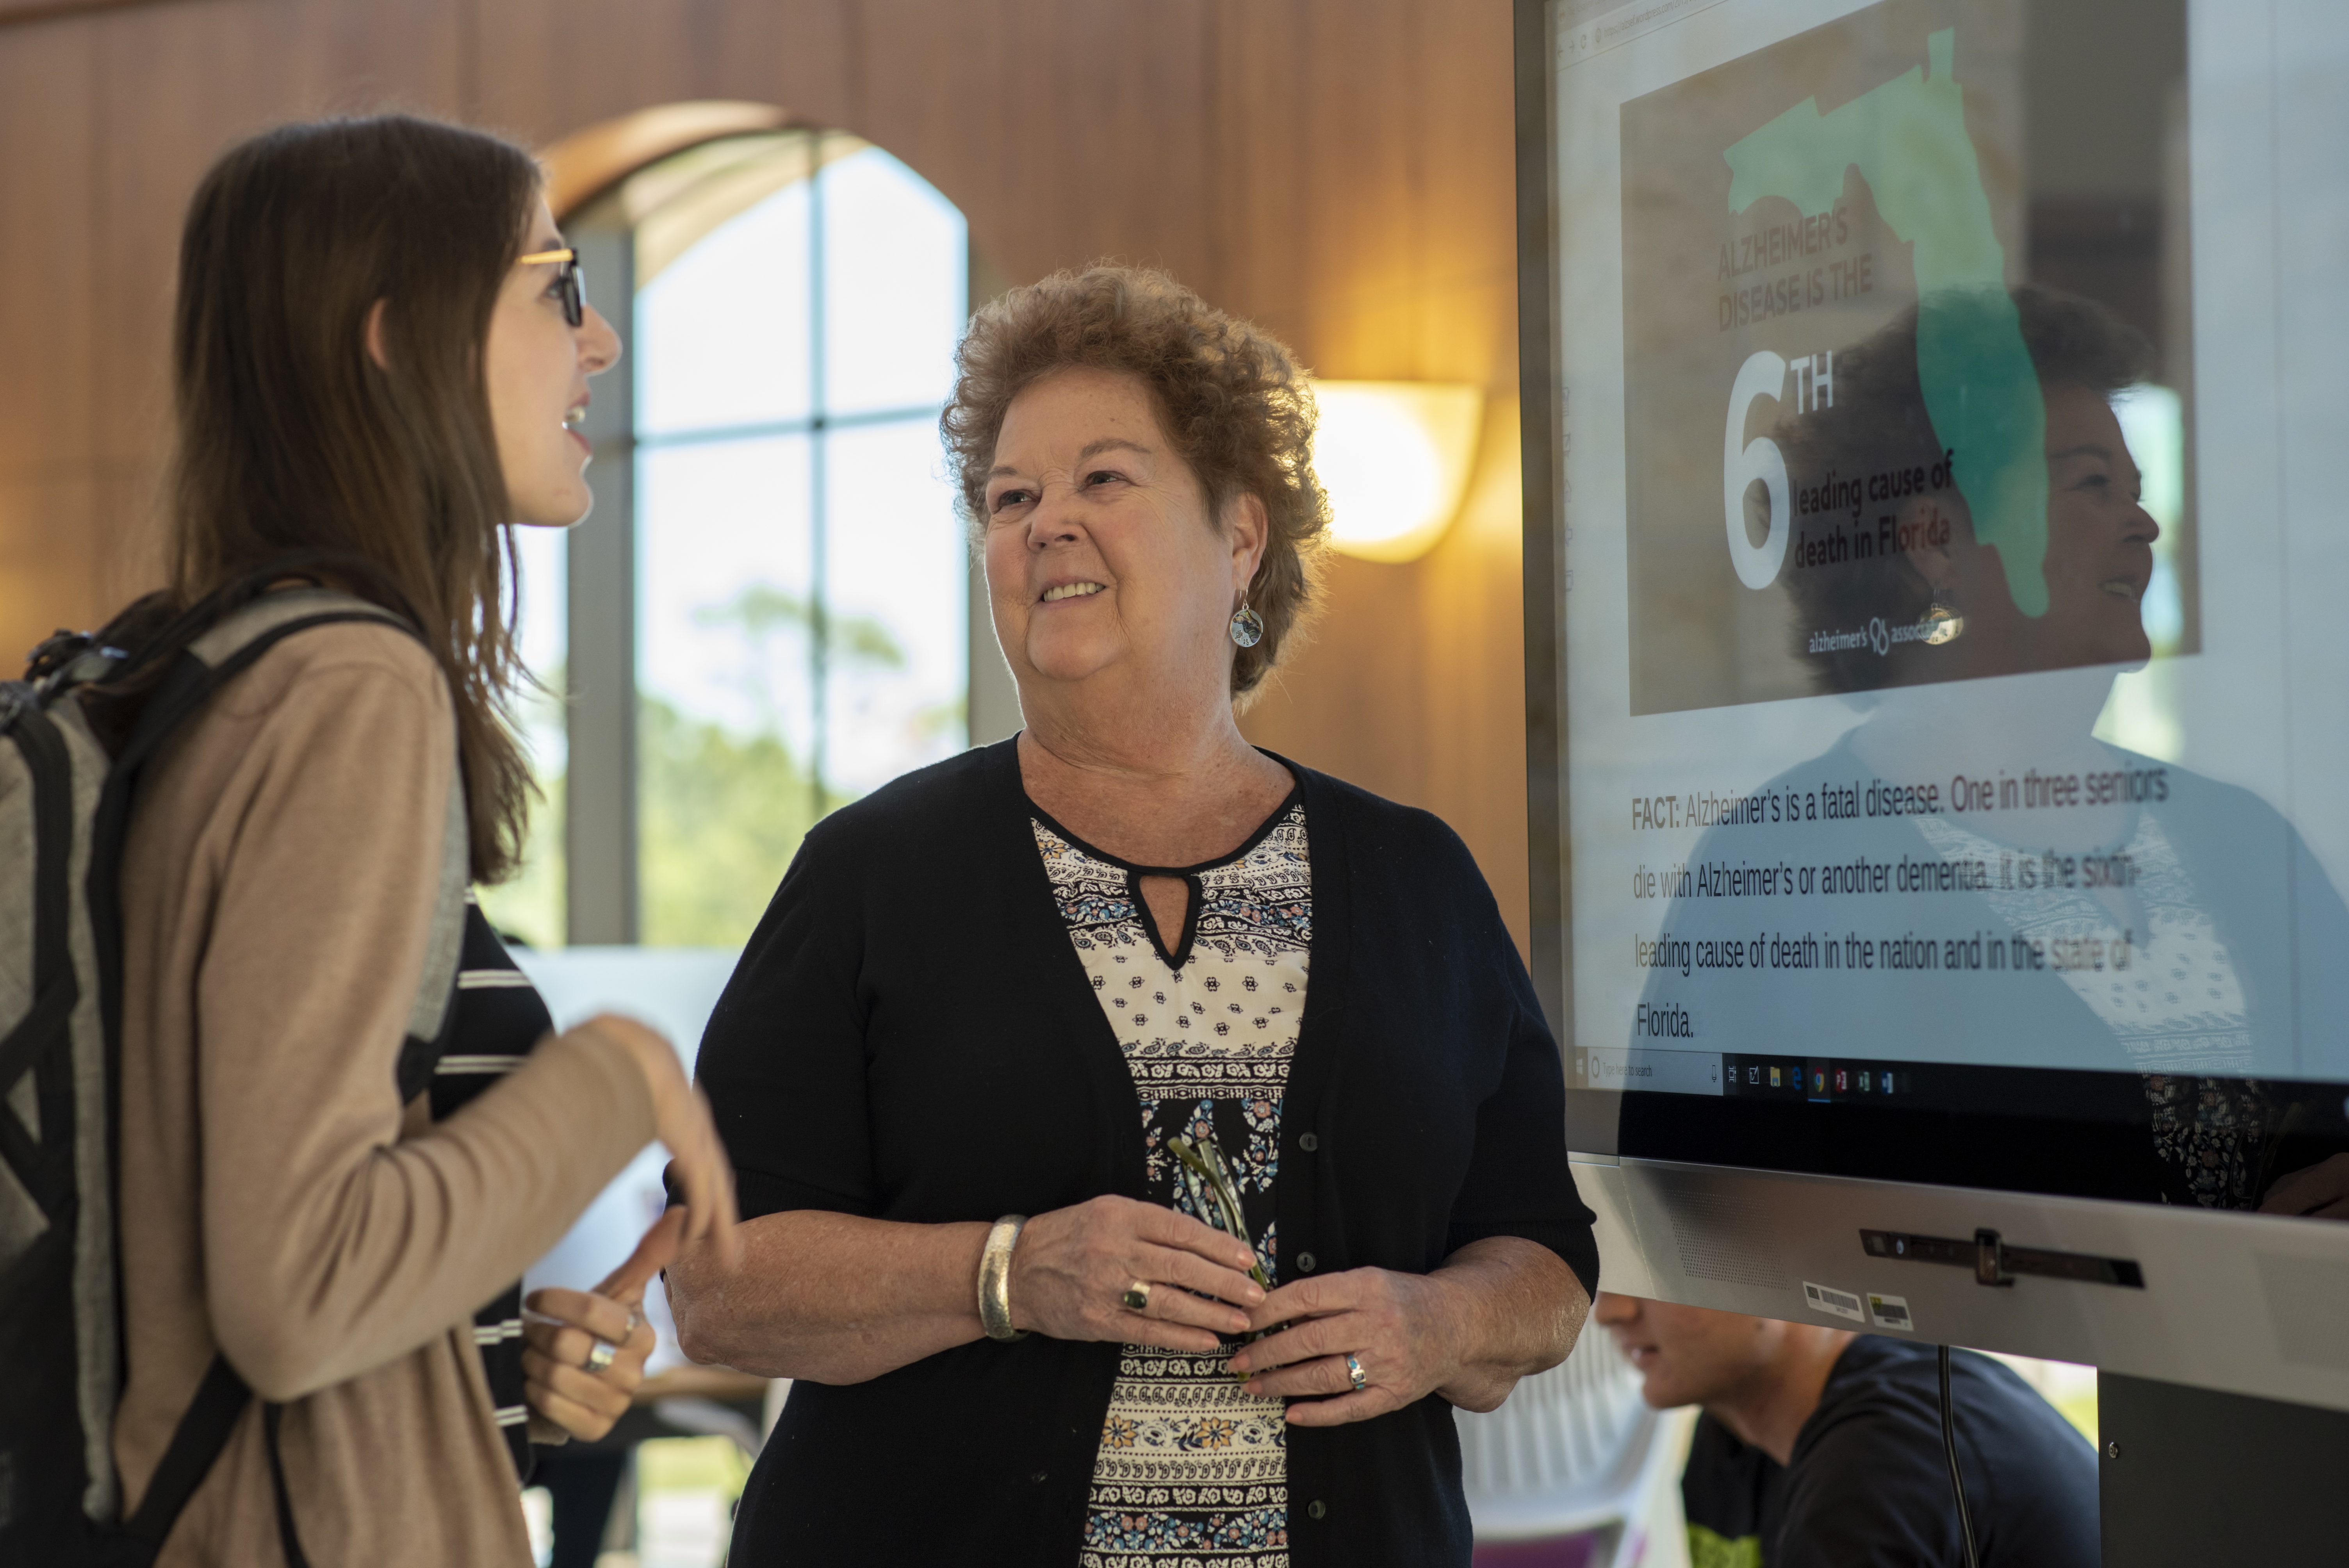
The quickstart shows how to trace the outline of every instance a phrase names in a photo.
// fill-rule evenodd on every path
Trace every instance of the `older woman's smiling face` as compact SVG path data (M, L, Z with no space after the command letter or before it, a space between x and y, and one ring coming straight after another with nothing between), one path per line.
M2048 476L2047 541L2043 564L2049 602L2046 614L2031 618L2013 607L1998 552L1971 544L1971 522L1961 503L1951 511L1970 545L1920 562L1937 586L1950 589L1965 617L1965 631L1933 678L2143 662L2152 651L2142 623L2141 601L2150 582L2159 526L2140 504L2142 480L2109 400L2095 389L2057 383L2044 387ZM1920 503L1920 512L1940 503Z
M1104 676L1126 690L1208 683L1227 689L1232 648L1225 631L1238 593L1253 574L1265 538L1260 508L1243 497L1218 528L1200 482L1166 438L1147 388L1130 375L1078 366L1057 372L1020 392L1006 413L986 491L985 562L997 634L1026 697L1034 683L1080 683Z
M2141 602L2152 577L2158 524L2142 507L2142 480L2108 398L2084 387L2060 386L2045 388L2049 490L2046 574L2052 609L2047 634L2064 645L2048 661L2064 665L2146 660L2152 652L2142 622Z

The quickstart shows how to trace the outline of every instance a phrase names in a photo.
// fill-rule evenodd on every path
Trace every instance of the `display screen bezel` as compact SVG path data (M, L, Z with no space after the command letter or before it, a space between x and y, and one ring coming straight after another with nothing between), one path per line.
M2060 1070L2014 1067L1931 1067L1898 1103L1599 1088L1576 1074L1569 695L1563 621L1568 573L1561 469L1565 452L1557 313L1562 262L1557 229L1557 0L1514 0L1517 205L1530 967L1537 994L1568 1061L1566 1125L1569 1149L1587 1156L1649 1159L1775 1171L2138 1202L2179 1202L2148 1177L2145 1155L2147 1076L2137 1072ZM2349 1085L2233 1078L2207 1080L2230 1092L2265 1096L2299 1105L2311 1148L2349 1147Z

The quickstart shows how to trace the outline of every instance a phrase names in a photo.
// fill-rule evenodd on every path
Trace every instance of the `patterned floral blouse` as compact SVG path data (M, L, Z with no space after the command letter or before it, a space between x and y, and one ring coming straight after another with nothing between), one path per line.
M1136 868L1085 846L1039 815L1033 833L1073 945L1118 1038L1138 1098L1151 1189L1159 1201L1191 1212L1166 1138L1212 1133L1227 1159L1265 1276L1280 1284L1274 1202L1282 1099L1305 1001L1312 914L1305 810L1294 796L1234 855L1194 868ZM1247 1396L1225 1367L1231 1346L1200 1357L1125 1345L1093 1473L1080 1563L1083 1568L1285 1568L1288 1562L1287 1447L1283 1401ZM1143 910L1139 877L1180 874L1189 885L1185 930L1175 951L1166 952Z
M1982 895L2013 932L2048 943L2084 936L2102 938L2122 955L2111 969L2066 969L2060 976L2110 1030L2133 1066L2143 1069L2156 1157L2166 1170L2166 1184L2204 1207L2251 1209L2259 1205L2263 1147L2277 1116L2261 1080L2202 1074L2245 1072L2255 1057L2244 976L2219 930L2214 911L2156 813L2141 811L2122 848L2136 872L2127 898L2076 889L1992 890ZM1915 825L1945 860L1997 864L2011 849L1946 817L1920 817Z

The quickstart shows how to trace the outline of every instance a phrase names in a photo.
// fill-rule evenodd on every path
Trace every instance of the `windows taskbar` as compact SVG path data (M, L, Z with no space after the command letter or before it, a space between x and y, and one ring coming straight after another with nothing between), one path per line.
M2126 1102L2134 1109L2149 1078L2243 1086L2250 1091L2296 1099L2349 1095L2349 1082L2213 1075L2189 1063L2163 1070L2151 1066L2106 1071L1923 1062L1893 1058L1721 1053L1635 1047L1595 1047L1568 1052L1568 1087L1578 1089L1658 1092L1795 1103L1894 1106L1964 1112L2037 1114L2062 1119L2099 1112L2114 1105L2116 1088L2127 1088Z
M2349 1082L2210 1075L2189 1067L2101 1071L1933 1063L1879 1058L1774 1056L1605 1047L1567 1051L1568 1140L1577 1150L1658 1160L2128 1201L2213 1203L2207 1169L2215 1151L2239 1169L2217 1206L2251 1208L2276 1177L2349 1150Z

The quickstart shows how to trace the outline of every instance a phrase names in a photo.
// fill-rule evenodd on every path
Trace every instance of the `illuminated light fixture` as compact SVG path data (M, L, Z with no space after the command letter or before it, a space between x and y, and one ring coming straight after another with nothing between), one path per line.
M1475 385L1424 382L1317 380L1312 384L1319 416L1312 459L1314 470L1329 497L1332 518L1331 542L1340 552L1368 560L1398 563L1415 559L1433 546L1459 511L1473 461L1483 412L1484 390Z

